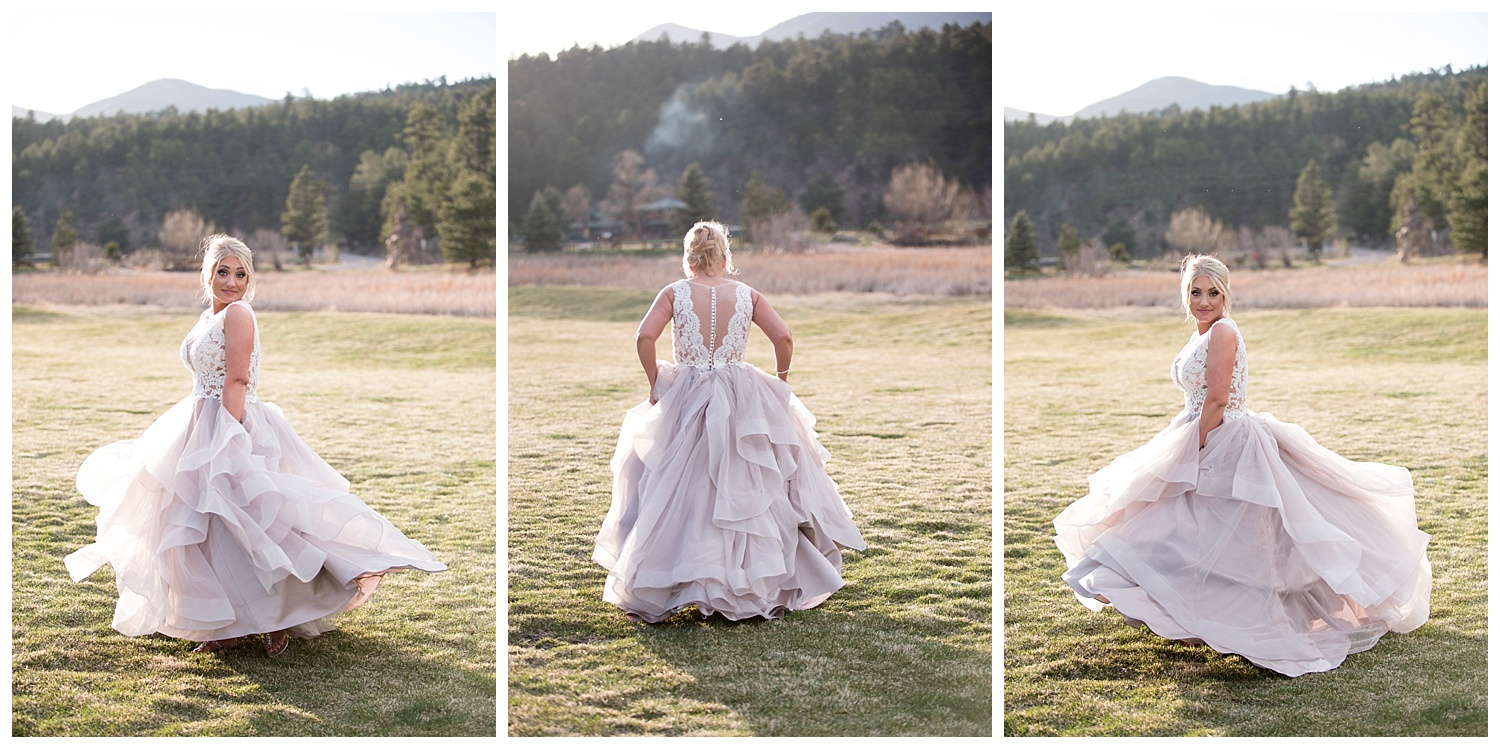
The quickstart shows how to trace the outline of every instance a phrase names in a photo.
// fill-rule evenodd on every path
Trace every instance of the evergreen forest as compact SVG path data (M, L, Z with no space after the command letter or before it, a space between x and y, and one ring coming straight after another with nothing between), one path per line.
M1252 104L1187 111L1174 107L1148 114L1122 114L1040 126L1033 119L1004 123L1004 215L1009 225L1024 211L1043 253L1057 247L1067 228L1087 237L1103 237L1103 245L1124 244L1129 254L1149 257L1169 249L1173 215L1192 211L1233 232L1289 226L1315 255L1322 238L1342 238L1361 246L1392 247L1399 237L1435 236L1461 250L1484 251L1487 210L1487 66L1456 72L1446 68L1327 93L1294 89L1275 99ZM1302 229L1320 209L1317 200L1327 201L1328 231Z
M928 163L975 195L985 196L992 182L992 64L990 23L909 31L896 22L882 29L855 35L824 34L818 37L715 49L708 43L634 42L610 49L575 47L555 55L523 56L508 63L509 207L512 234L525 233L522 222L532 204L570 191L572 203L595 214L620 214L631 208L621 189L669 195L685 180L694 193L707 188L706 203L721 222L740 222L747 199L754 205L758 190L796 203L810 215L821 208L839 225L861 227L873 220L889 221L883 198L896 167Z
M181 114L171 107L161 112L38 122L30 117L12 120L12 178L14 207L31 229L34 247L50 247L61 222L83 242L113 243L125 252L156 245L168 215L189 210L206 225L246 237L259 230L301 232L308 241L331 241L356 251L384 256L392 231L425 246L464 250L449 260L492 261L495 182L495 80L488 78L449 83L444 79L326 100L292 98L263 107ZM295 181L304 194L288 201ZM327 215L302 215L314 209Z

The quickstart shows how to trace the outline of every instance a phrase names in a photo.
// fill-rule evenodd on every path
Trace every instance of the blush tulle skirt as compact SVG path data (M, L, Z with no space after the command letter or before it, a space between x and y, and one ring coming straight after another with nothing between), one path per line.
M198 642L288 629L306 638L334 629L329 617L368 601L384 573L404 568L436 572L446 569L423 545L405 536L349 491L349 483L299 438L278 407L267 402L246 402L242 422L234 420L217 399L187 397L158 419L138 438L106 445L89 456L80 469L76 485L86 501L99 507L96 542L66 557L65 564L74 581L82 580L106 563L113 567L119 597L112 626L124 635L158 633Z
M1146 445L1120 457L1089 478L1090 494L1067 507L1055 520L1056 540L1069 568L1063 577L1083 605L1097 612L1104 607L1094 596L1103 595L1131 624L1143 624L1163 637L1204 643L1221 652L1239 654L1258 666L1292 676L1335 668L1350 654L1371 648L1385 632L1409 632L1427 621L1432 578L1425 550L1430 536L1417 528L1412 479L1404 467L1348 460L1319 445L1304 429L1247 409L1212 431L1200 452L1197 415L1183 413Z
M608 571L603 598L636 619L655 623L693 604L706 616L717 612L730 619L773 618L818 605L843 586L840 548L862 549L866 546L836 486L823 468L830 455L816 439L813 417L785 383L745 363L705 370L659 362L656 405L643 402L627 412L611 467L614 474L613 502L596 540L593 559Z

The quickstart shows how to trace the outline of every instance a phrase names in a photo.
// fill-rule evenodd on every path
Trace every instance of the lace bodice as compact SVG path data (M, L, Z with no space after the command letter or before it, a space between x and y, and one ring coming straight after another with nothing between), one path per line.
M754 313L750 287L736 281L710 286L684 279L673 284L673 345L675 362L703 370L744 362L749 328Z
M1222 325L1233 331L1236 341L1236 351L1228 401L1224 414L1225 418L1242 416L1246 409L1248 380L1247 358L1243 338L1235 323L1230 318L1220 318L1206 334L1195 333L1174 360L1171 370L1172 381L1185 393L1185 411L1194 414L1200 413L1206 398L1207 382L1206 362L1211 335L1214 327Z
M251 320L255 322L254 312L247 303L236 301L215 314L210 307L203 312L198 322L185 338L181 347L181 356L184 364L193 372L194 380L193 397L222 399L226 375L226 356L224 322L229 306L240 304L251 313ZM248 385L245 397L246 402L258 402L256 391L260 363L258 326L256 322L253 346L250 359Z

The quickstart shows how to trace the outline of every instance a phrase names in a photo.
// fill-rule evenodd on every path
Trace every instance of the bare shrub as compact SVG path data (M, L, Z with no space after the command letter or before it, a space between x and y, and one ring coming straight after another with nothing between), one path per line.
M247 240L247 244L255 255L257 270L265 270L268 260L271 268L277 271L282 271L282 257L288 250L289 245L283 234L275 229L257 229Z
M217 228L191 209L180 209L168 213L164 219L162 228L158 231L158 239L166 270L192 270L197 264L196 260L204 237L217 233Z
M1232 246L1234 234L1199 208L1191 208L1173 213L1165 237L1169 246L1180 254L1201 254L1218 255L1227 252Z
M920 243L928 240L933 230L944 227L951 222L966 220L976 212L978 202L972 192L964 188L956 179L949 181L933 163L909 163L894 168L888 188L883 198L885 206L902 219L896 223L895 232L899 243Z
M633 150L625 150L615 157L612 169L614 180L603 203L603 208L622 224L631 238L639 239L642 232L642 213L647 205L670 194L670 187L660 183L654 169L644 168L645 158Z
M1111 272L1110 267L1111 253L1098 238L1084 241L1072 259L1069 271L1078 275L1091 276L1100 276L1107 275Z
M750 235L754 238L754 247L759 250L773 249L788 252L802 252L824 244L812 229L811 221L798 206L768 217L750 222L748 226Z
M123 267L137 271L161 271L165 269L166 265L165 257L161 250L153 248L145 248L136 250L124 256L121 263Z
M767 294L812 294L830 292L873 292L903 295L982 296L992 293L992 246L986 245L924 249L910 248L885 248L865 249L831 248L797 254L746 254L735 259L743 273L736 278ZM513 254L509 257L507 278L509 286L598 286L655 290L682 277L680 254L645 256L619 254L559 253L542 256Z
M53 263L55 268L66 273L80 273L89 274L98 273L108 268L109 264L104 258L104 254L101 248L96 244L78 241L69 248L55 251Z

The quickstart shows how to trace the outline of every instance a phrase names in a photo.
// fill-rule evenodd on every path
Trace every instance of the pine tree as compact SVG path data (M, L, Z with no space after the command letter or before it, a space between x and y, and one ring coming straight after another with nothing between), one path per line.
M1322 248L1325 242L1332 238L1337 228L1337 218L1332 190L1324 178L1316 160L1310 160L1298 178L1294 196L1294 206L1290 213L1292 231L1298 237L1307 241L1309 252L1315 262L1320 258Z
M481 261L494 262L496 252L495 195L493 186L484 176L473 172L465 172L454 182L447 200L443 202L440 211L439 231L441 235L441 246L444 256L455 262L468 262L471 269L476 268Z
M562 237L558 229L559 221L542 192L538 191L534 195L524 221L523 233L524 237L523 246L527 252L560 250Z
M73 215L70 209L64 209L55 227L51 248L55 264L60 254L70 251L78 241L78 236L73 224Z
M305 265L309 267L314 248L326 240L328 232L328 217L326 203L327 186L313 174L310 166L304 165L299 171L291 184L286 202L286 210L282 216L282 231L288 241L294 244Z
M30 228L24 212L20 206L13 206L13 253L12 258L13 268L32 265L32 255L34 251L34 246Z
M698 162L693 162L687 166L680 179L676 197L686 205L674 209L671 216L671 236L676 237L684 236L696 222L715 218L716 213L708 180L702 171Z
M1071 272L1076 270L1082 243L1075 229L1069 224L1063 223L1057 244L1057 251L1058 257L1064 269Z
M1025 211L1021 209L1014 217L1005 240L1005 270L1010 271L1034 270L1040 258L1037 240L1033 226Z
M757 171L753 171L750 179L745 186L745 196L742 206L742 221L746 224L775 216L787 208L787 202L781 188L767 189Z

